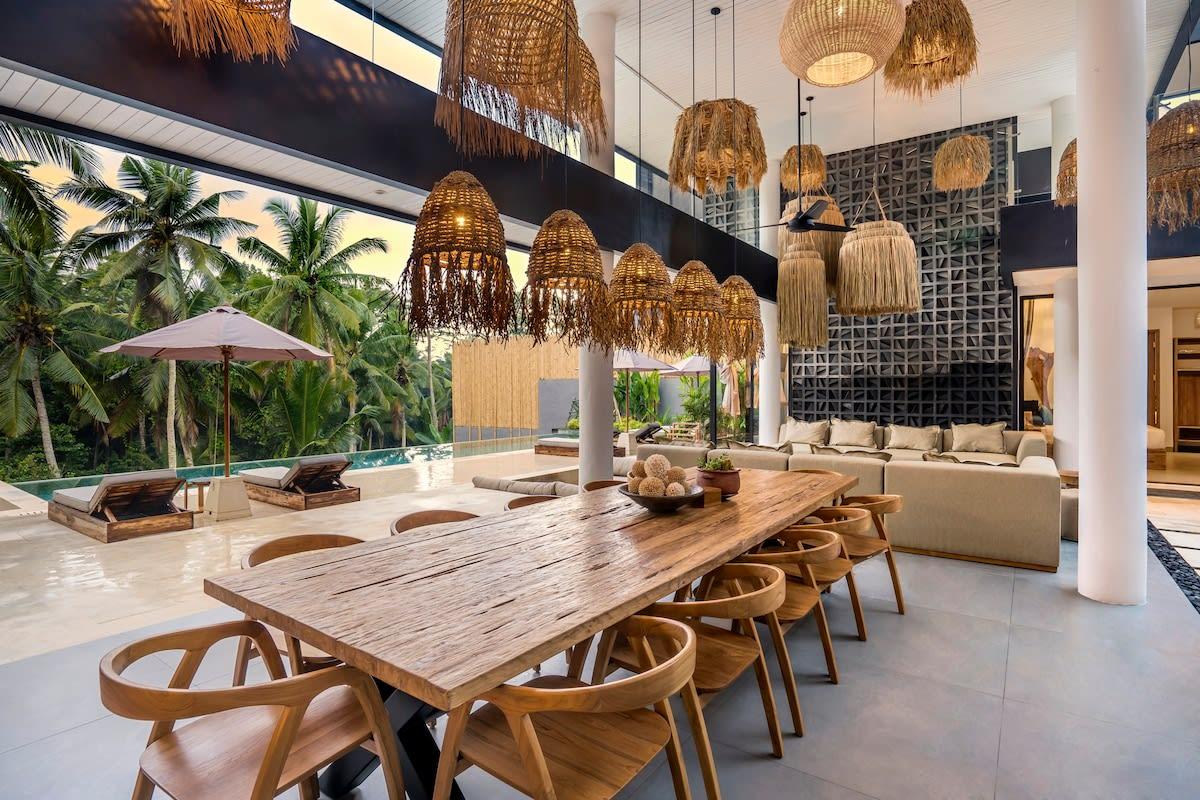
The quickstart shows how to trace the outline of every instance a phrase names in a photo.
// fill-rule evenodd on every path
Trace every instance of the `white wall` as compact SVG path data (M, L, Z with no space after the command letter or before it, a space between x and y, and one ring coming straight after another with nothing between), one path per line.
M1174 447L1173 346L1173 340L1175 333L1174 309L1167 307L1149 307L1148 312L1148 329L1159 331L1160 425L1167 434L1168 447Z

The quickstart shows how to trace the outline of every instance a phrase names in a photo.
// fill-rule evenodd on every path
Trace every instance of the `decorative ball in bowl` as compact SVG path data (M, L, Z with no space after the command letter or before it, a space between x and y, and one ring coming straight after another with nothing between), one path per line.
M646 495L630 490L627 485L618 487L618 492L650 511L657 513L672 513L682 507L690 504L703 495L703 489L696 485L691 485L683 494L665 495Z
M699 487L715 488L720 490L723 498L727 498L737 494L740 490L740 471L734 468L731 459L727 456L720 456L712 458L702 459L698 466L698 471L696 483Z
M692 502L703 494L703 490L687 480L684 470L671 466L664 456L656 454L643 461L635 461L629 473L628 484L618 488L619 492L649 510L659 513L668 513Z

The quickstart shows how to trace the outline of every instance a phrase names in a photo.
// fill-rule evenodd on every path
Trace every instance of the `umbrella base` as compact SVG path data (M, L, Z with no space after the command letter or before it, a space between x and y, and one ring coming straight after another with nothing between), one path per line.
M214 522L251 517L251 511L244 483L240 477L213 477L203 513L205 522Z

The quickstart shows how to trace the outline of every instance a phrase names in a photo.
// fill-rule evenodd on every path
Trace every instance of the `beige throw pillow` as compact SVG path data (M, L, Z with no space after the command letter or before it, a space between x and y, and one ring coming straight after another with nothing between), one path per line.
M816 454L867 458L871 458L886 462L892 460L892 454L880 451L848 450L844 451L831 447L814 447L812 451Z
M951 451L956 452L974 452L1004 454L1006 450L1003 436L1003 432L1007 426L1007 422L996 422L988 425L974 424L952 424L952 444Z
M734 441L730 443L730 449L735 450L743 450L763 452L772 452L790 454L792 453L792 442L784 442L774 445L765 445L749 443L738 441Z
M888 436L886 446L892 449L903 449L927 451L939 451L942 433L940 426L912 427L889 424L888 429Z
M828 420L822 420L809 422L805 421L799 421L789 417L781 426L779 442L802 443L813 445L826 445L830 424Z
M938 454L927 452L922 455L924 461L931 462L949 463L958 464L969 464L985 466L1008 467L1016 468L1019 464L1006 462L996 463L988 461L976 459L968 459L959 457L952 454Z
M835 418L831 421L828 445L833 446L853 446L871 448L876 448L876 443L874 436L877 425L874 421L854 421Z

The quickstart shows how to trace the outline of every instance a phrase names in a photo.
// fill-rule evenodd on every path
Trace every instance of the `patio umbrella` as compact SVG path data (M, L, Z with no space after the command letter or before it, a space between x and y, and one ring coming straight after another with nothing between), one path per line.
M707 375L710 373L711 361L707 358L700 355L692 355L675 365L669 372L665 373L668 377L673 377Z
M329 360L332 355L299 339L265 324L232 307L220 306L206 313L101 349L101 353L116 353L165 360L219 361L223 365L225 477L230 477L230 398L229 365L230 360L248 361Z
M742 412L737 372L733 362L720 368L719 372L720 378L725 384L725 389L722 400L723 410L731 416L736 417Z
M625 373L626 390L625 395L625 413L626 433L629 433L629 414L630 376L632 372L671 371L673 366L652 357L636 351L622 349L615 351L613 359L613 370Z

